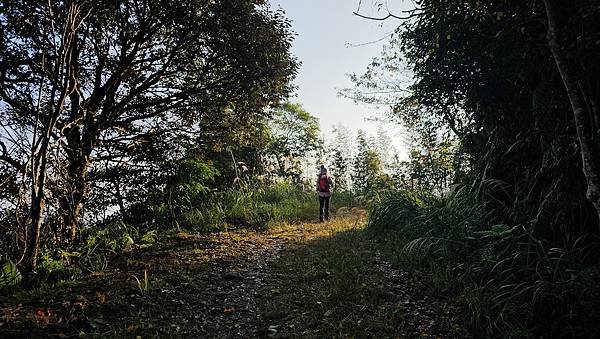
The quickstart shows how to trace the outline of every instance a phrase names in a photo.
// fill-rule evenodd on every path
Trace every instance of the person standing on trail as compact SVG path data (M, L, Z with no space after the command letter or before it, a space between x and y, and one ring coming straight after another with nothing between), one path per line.
M321 165L317 180L316 186L316 190L318 194L319 198L319 205L320 221L329 220L329 207L331 194L333 189L335 185L333 177L328 175L327 170L324 165Z

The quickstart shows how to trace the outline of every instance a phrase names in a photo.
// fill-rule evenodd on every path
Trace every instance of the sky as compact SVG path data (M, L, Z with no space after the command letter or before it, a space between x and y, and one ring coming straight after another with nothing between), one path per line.
M401 128L394 124L386 124L368 120L376 117L383 118L382 109L363 105L357 105L352 100L338 96L339 90L353 86L346 74L351 73L362 74L371 60L379 55L389 35L400 24L395 18L384 21L375 21L362 18L352 14L357 10L360 0L269 0L273 9L282 8L292 23L292 30L297 34L292 47L292 52L302 63L295 83L297 87L296 96L291 101L300 103L309 112L320 119L321 129L326 136L331 132L332 126L340 123L354 132L361 128L371 135L375 135L379 126L382 125L403 157L404 153ZM378 13L373 0L364 0L361 4L360 13L369 16L381 16L388 13L384 11ZM390 11L400 15L402 10L411 7L411 2L407 0L390 0Z

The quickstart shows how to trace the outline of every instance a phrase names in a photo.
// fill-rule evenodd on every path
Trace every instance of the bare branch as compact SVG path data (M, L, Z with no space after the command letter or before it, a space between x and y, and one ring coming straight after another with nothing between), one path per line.
M389 12L388 13L386 16L382 17L376 17L368 16L361 14L357 12L353 12L353 14L359 17L366 19L378 21L384 21L390 18L394 18L396 19L403 20L411 18L414 15L410 15L406 17L403 17L397 16Z
M17 160L11 157L8 152L6 145L1 141L0 142L0 148L2 149L2 153L0 155L0 160L12 166L16 169L21 173L23 173L25 169L25 165L21 163Z
M401 11L406 15L402 16L392 13L387 7L387 1L386 3L387 15L380 17L376 17L364 15L359 13L362 0L359 3L357 10L352 13L359 17L370 20L380 21L384 21L391 18L399 20L405 20L417 17L423 14L422 8L417 7L414 9Z

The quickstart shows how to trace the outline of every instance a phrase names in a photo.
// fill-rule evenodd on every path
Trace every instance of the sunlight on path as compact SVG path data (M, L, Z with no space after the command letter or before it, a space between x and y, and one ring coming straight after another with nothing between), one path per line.
M263 299L263 332L258 332L259 336L268 335L274 337L420 337L424 338L455 337L464 335L451 317L447 306L421 295L419 288L405 273L392 267L382 252L374 235L364 229L364 224L342 219L321 225L303 225L302 239L289 246L273 264L268 285L268 298Z

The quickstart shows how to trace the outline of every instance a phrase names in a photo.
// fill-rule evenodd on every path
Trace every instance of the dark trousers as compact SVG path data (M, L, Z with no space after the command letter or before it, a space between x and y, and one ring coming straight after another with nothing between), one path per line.
M329 216L329 209L330 197L323 197L319 196L320 214L320 220L323 220L324 215L327 220Z

